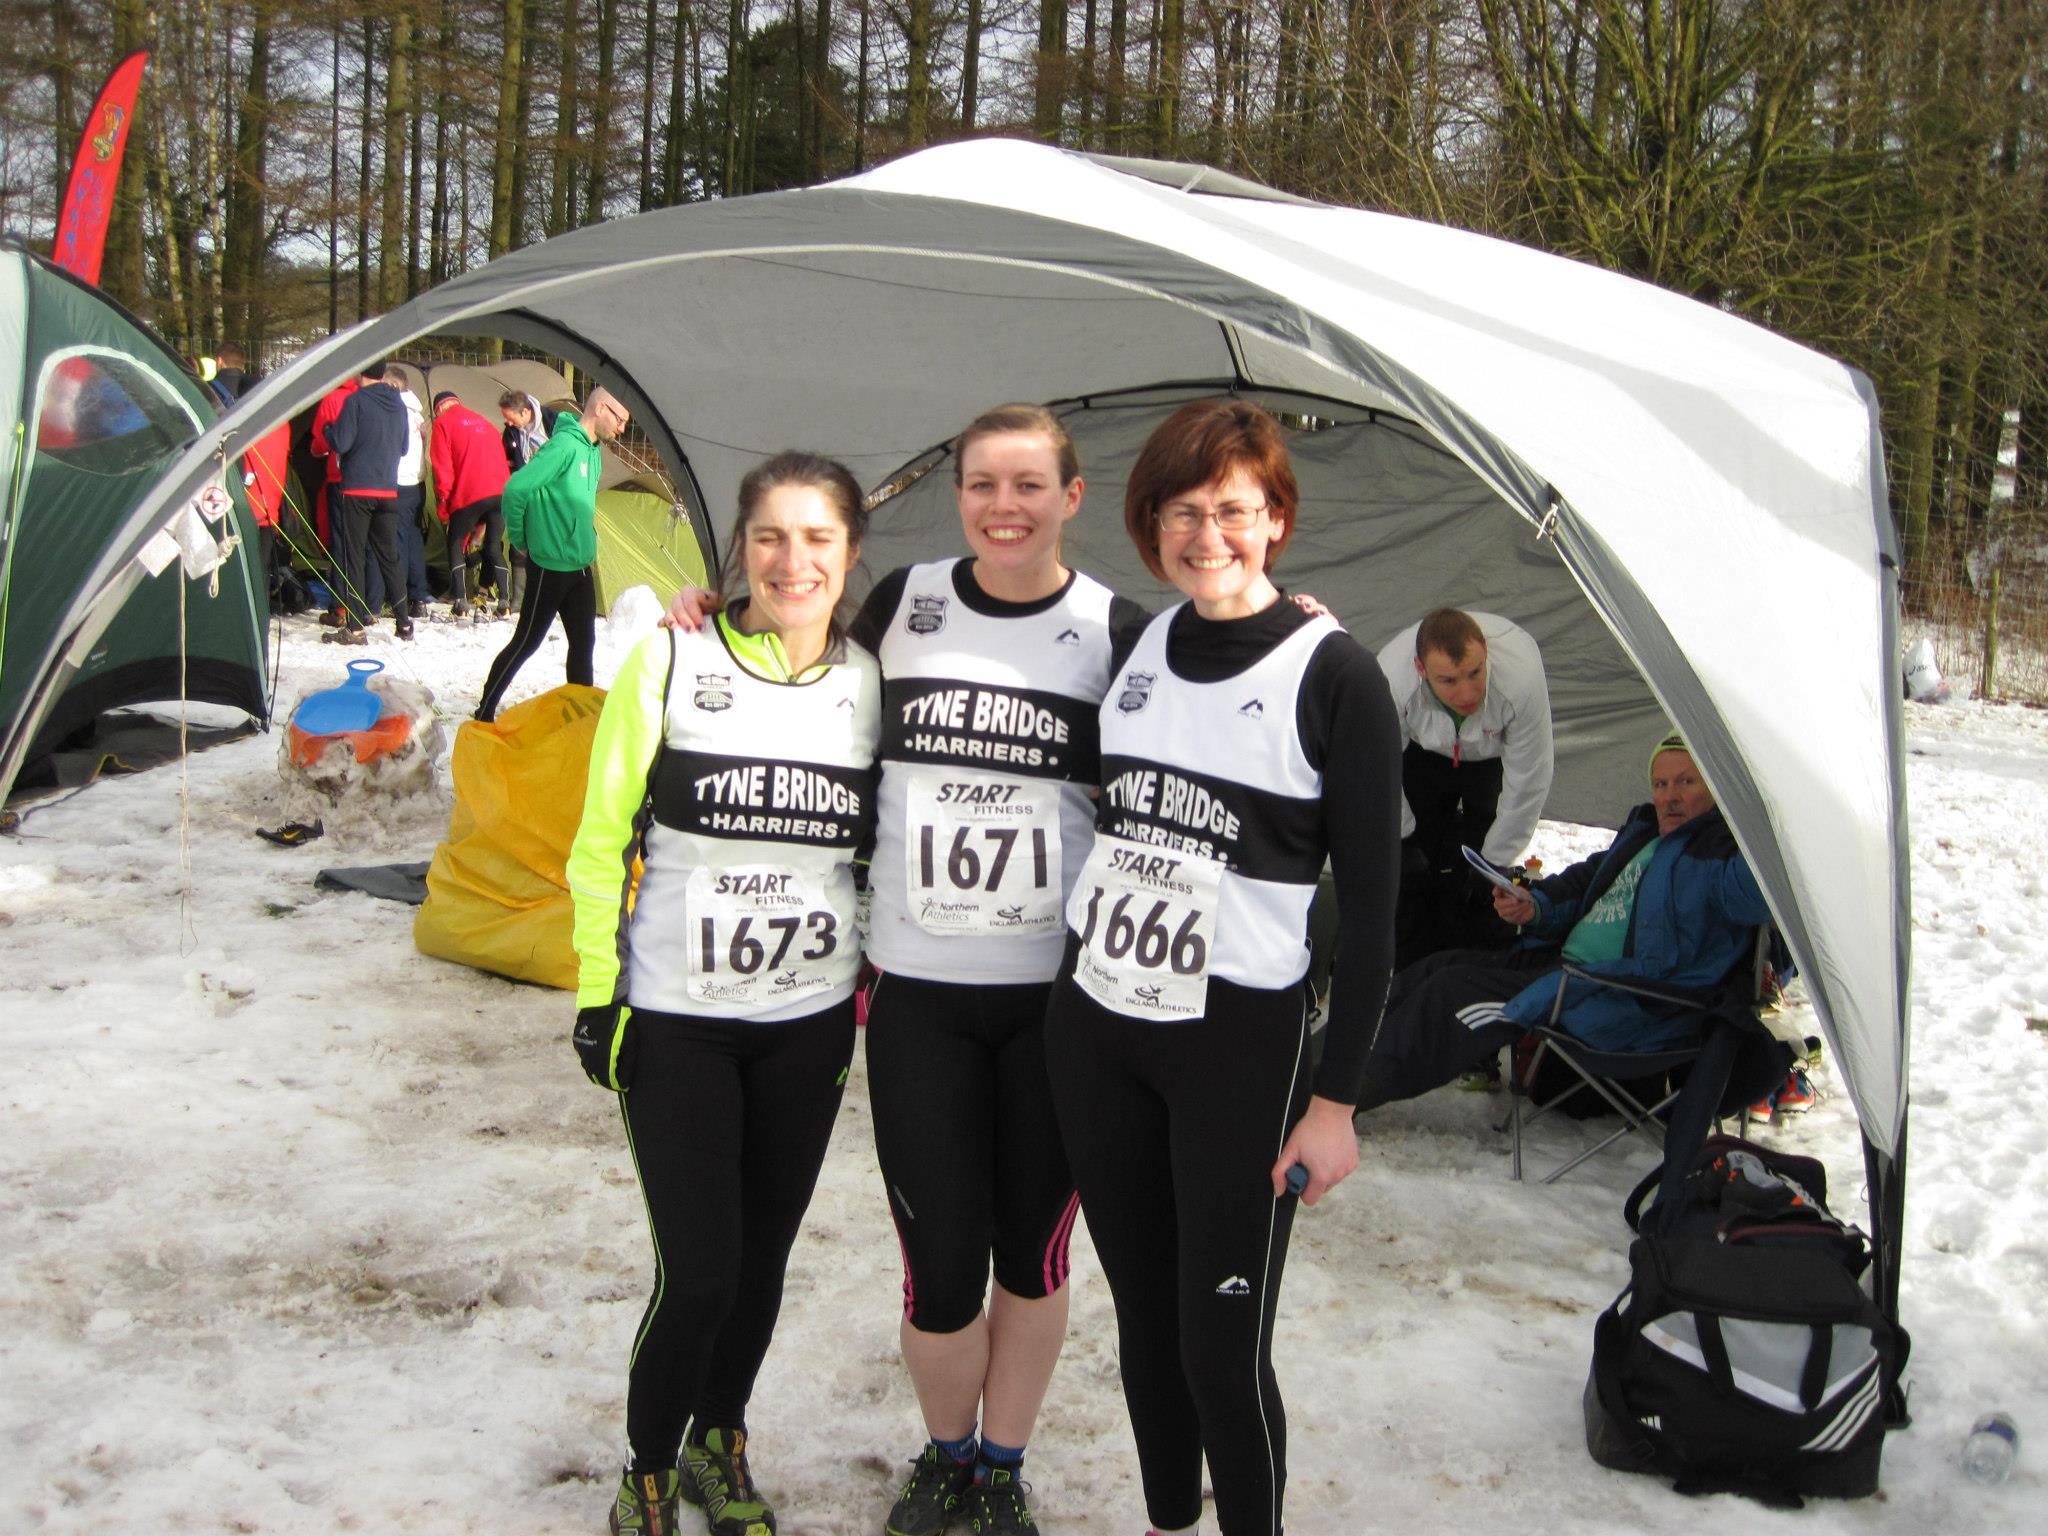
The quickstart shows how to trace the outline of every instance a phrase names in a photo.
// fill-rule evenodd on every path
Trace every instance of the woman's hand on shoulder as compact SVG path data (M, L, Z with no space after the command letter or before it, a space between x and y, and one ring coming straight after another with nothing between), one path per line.
M695 633L707 624L709 616L722 608L722 599L716 591L700 587L687 587L678 592L659 621L660 627L679 629L687 633Z
M1305 613L1314 618L1327 617L1335 618L1334 613L1315 596L1305 593L1293 593L1290 600Z
M1285 1194L1287 1171L1298 1163L1308 1172L1308 1183L1299 1195L1304 1204L1311 1206L1354 1171L1359 1163L1356 1133L1353 1128L1353 1106L1320 1096L1312 1097L1307 1110L1291 1132L1270 1172L1275 1198Z

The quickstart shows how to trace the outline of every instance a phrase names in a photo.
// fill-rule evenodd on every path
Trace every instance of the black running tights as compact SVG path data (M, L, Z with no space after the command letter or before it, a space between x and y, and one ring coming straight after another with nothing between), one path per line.
M565 679L572 684L591 685L594 680L594 640L596 588L590 568L564 573L533 564L511 640L491 663L475 719L493 721L504 694L518 670L540 647L558 611L569 643Z
M1055 984L1046 1025L1046 1054L1056 1107L1089 1228L1116 1306L1121 1371L1150 1521L1162 1530L1191 1526L1202 1512L1202 1462L1206 1454L1220 1529L1228 1536L1279 1536L1285 1481L1285 1417L1271 1358L1271 1335L1296 1199L1272 1194L1271 1168L1310 1095L1308 1040L1300 989L1254 990L1211 979L1204 1017L1168 1025L1134 1019L1097 1005L1066 976Z
M689 1419L711 1426L740 1426L779 1314L786 1264L825 1155L855 1041L852 999L800 1020L763 1024L636 1012L637 1060L631 1085L619 1101L654 1240L655 1278L631 1357L626 1429L636 1470L673 1467Z

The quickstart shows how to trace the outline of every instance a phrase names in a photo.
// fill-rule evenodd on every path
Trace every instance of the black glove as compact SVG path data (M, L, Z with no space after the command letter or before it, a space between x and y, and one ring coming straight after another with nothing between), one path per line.
M624 1004L613 1003L582 1008L578 1012L572 1040L585 1073L593 1084L612 1091L624 1092L630 1087L636 1055L637 1040L631 1029L631 1009Z

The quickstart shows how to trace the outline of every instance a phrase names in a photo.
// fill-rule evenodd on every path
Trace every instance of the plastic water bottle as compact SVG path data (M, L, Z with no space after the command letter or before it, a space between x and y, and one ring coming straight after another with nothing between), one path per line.
M2013 1419L2003 1412L1995 1412L1978 1419L1963 1446L1962 1459L1964 1468L1973 1481L1983 1486L1994 1486L2006 1481L2016 1457L2019 1443L2019 1435Z

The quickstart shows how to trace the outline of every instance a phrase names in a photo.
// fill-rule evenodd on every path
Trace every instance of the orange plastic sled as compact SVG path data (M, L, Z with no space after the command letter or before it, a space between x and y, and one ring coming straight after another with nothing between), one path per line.
M325 734L309 734L293 723L288 729L292 760L300 769L310 768L334 741L345 741L351 745L358 765L393 754L406 745L412 734L412 718L402 712L384 715L369 729Z

